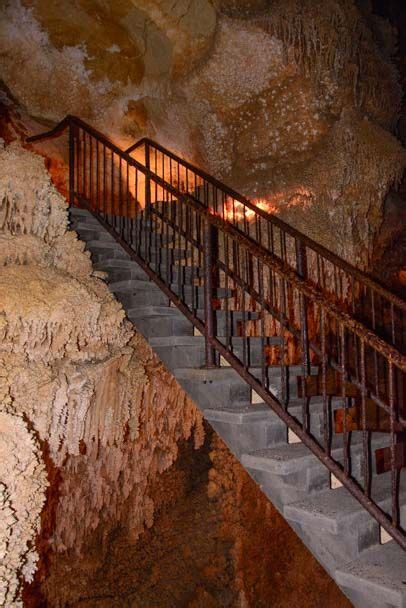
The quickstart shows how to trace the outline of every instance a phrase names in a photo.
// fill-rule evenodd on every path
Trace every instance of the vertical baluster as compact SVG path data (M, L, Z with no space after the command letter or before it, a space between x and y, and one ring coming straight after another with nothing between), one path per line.
M89 135L89 199L90 207L93 211L94 208L93 201L93 137Z
M151 200L151 182L150 159L150 147L148 141L145 145L145 165L146 169L145 180L145 199L144 222L144 249L145 261L149 262L149 244L150 236L149 236L151 228L149 224L150 220Z
M181 247L181 237L183 217L183 201L182 197L178 200L177 211L177 222L176 226L177 232L177 246L180 255ZM178 270L178 293L179 297L183 299L183 285L181 269L182 269L181 261L181 257L179 254L179 261L177 262Z
M350 475L349 460L349 437L347 421L347 407L346 384L347 375L346 366L346 358L345 335L346 335L345 326L342 324L339 325L337 333L340 338L340 343L341 375L341 393L344 413L343 424L343 450L344 472L347 477Z
M167 250L168 254L166 257L166 281L168 285L172 285L172 267L170 253L171 252L169 240L169 216L168 212L169 202L172 206L175 202L167 191L166 200L167 204L164 211L165 223L165 231L164 229L165 237L165 246ZM179 267L178 272L181 272L181 269Z
M206 218L204 224L204 241L203 245L204 249L204 298L205 320L205 333L206 367L216 367L216 362L215 351L210 341L214 336L214 323L213 304L212 300L213 294L213 230L208 218Z
M83 131L83 195L86 200L87 198L87 154L86 137L86 133L87 132Z
M267 388L266 378L267 354L265 348L267 342L265 335L266 330L265 325L265 303L264 299L263 268L263 263L258 256L257 261L258 287L260 303L260 331L261 353L261 380L262 386Z
M99 189L100 191L99 182L100 177L99 164L99 141L97 138L96 143L96 211L98 215L100 213L99 204Z
M107 181L107 177L106 168L107 164L106 157L106 147L104 143L103 146L103 216L106 221L106 201Z
M371 481L370 476L370 472L371 468L370 463L370 435L367 429L366 402L367 389L366 384L366 372L365 349L365 343L362 338L360 345L360 356L361 378L361 412L362 426L363 448L363 462L364 484L364 493L369 499L370 495L370 485Z
M111 197L111 211L110 209L111 217L111 223L115 230L117 230L117 211L116 196L117 198L116 189L116 176L115 155L112 149L111 152L111 186L112 190Z
M154 243L155 259L155 271L161 278L162 274L162 241L164 229L164 221L159 219L159 215L155 215L155 213L160 213L163 219L165 202L163 189L162 192L162 196L158 196L157 189L157 185L155 182L155 201L154 205L151 205L151 219L154 223L154 235L155 239ZM158 235L158 224L160 224L161 232L161 236ZM170 252L166 249L166 257L169 257ZM151 230L151 240L152 238L152 227L147 230Z
M191 293L192 297L191 302L192 309L194 316L197 316L198 303L196 297L199 292L199 281L196 273L195 260L195 246L193 245L194 237L194 228L195 224L196 214L192 208L190 211L190 229L191 251Z
M129 182L130 176L129 165L128 161L124 161L126 162L126 185L125 208L125 219L124 217L125 225L125 239L127 243L131 242L130 224L129 211Z
M135 166L134 171L134 190L135 194L134 209L134 216L132 222L132 247L136 250L139 255L140 251L140 241L137 228L137 219L140 220L141 214L138 207L139 207L138 185L139 183L138 174L138 170ZM135 238L135 243L133 242Z
M76 125L75 127L75 173L76 177L74 186L75 190L76 197L80 197L80 156L81 150L80 145L81 147L80 138L80 130Z
M321 360L322 382L323 415L323 430L324 448L327 455L331 456L331 431L330 408L330 402L327 393L327 370L328 358L326 344L326 334L327 330L326 315L324 308L321 308L320 313L320 325L321 347Z
M279 330L280 344L280 349L281 353L280 355L281 377L281 401L285 409L287 409L289 401L288 380L285 356L286 358L286 345L285 334L286 312L287 308L286 303L286 289L285 280L282 275L279 278L279 320L280 326ZM276 300L276 288L273 293ZM273 278L276 282L276 277Z
M69 130L69 202L70 206L74 206L75 192L75 137L74 130L75 128L72 123L70 123Z
M231 318L230 317L230 310L228 293L229 289L229 273L230 269L229 260L229 239L225 231L223 233L224 261L225 261L225 293L226 293L224 314L225 318L225 326L226 346L227 350L232 350L232 340L231 336L234 334L232 324L230 325Z
M308 302L301 290L299 294L300 320L301 347L302 361L303 386L306 386L306 379L310 373L309 348L308 323L307 315L308 313ZM303 279L307 279L307 270L306 247L303 242L295 238L296 258L296 269L299 276ZM306 432L309 428L309 400L304 389L303 393L302 412L303 427Z
M390 304L391 325L391 331L392 345L396 347L396 336L395 331L394 312L394 305L392 301ZM400 327L404 327L403 323L402 325L401 323Z
M391 462L391 483L392 505L392 525L397 529L399 525L399 474L396 465L396 442L395 427L397 418L395 408L394 376L394 368L393 363L390 359L388 362L388 389L390 412L390 440Z
M123 181L122 174L122 158L120 154L119 161L119 175L118 180L119 178L119 203L118 207L119 215L118 221L119 219L119 233L122 238L123 236L123 204L122 181Z

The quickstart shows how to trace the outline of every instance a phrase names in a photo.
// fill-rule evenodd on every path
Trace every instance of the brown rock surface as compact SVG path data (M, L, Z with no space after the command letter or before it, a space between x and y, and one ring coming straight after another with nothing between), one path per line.
M383 201L390 187L398 181L406 158L392 132L399 111L401 95L397 73L391 60L396 46L396 33L389 23L366 8L361 11L353 0L276 0L270 4L257 0L184 0L174 3L167 0L122 0L115 2L92 0L46 2L42 0L5 1L0 10L0 65L5 83L16 100L33 116L53 122L73 112L107 132L124 146L143 135L151 135L254 198L267 199L270 208L362 268L370 268L374 245L383 220ZM342 228L336 239L337 226Z

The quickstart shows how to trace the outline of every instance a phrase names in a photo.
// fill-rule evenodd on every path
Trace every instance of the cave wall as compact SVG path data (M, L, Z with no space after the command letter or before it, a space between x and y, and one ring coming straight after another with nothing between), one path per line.
M193 436L197 447L203 440L201 415L152 353L147 344L124 317L124 311L92 268L89 256L75 234L67 229L67 204L51 183L42 158L24 150L17 141L0 150L0 396L1 564L0 576L1 586L0 605L21 605L17 597L22 579L32 581L38 556L35 546L49 478L58 479L53 489L54 519L48 543L52 551L81 550L88 534L102 524L127 518L130 532L134 539L154 521L154 502L148 495L149 484L176 461L179 441ZM55 467L60 471L59 479L51 470Z
M384 217L384 199L390 187L398 182L406 156L393 134L401 103L401 91L392 58L396 48L396 30L390 22L372 12L368 2L358 3L353 0L248 0L195 0L172 3L167 0L121 0L109 3L98 0L5 0L0 7L0 75L14 99L33 117L51 124L69 113L77 114L112 136L122 146L148 134L255 199L266 199L268 208L354 264L367 269L371 267L374 248Z

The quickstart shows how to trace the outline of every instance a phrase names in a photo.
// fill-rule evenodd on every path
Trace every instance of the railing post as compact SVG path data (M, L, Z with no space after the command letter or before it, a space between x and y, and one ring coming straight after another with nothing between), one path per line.
M150 173L150 147L148 142L145 142L145 166L147 171L145 179L145 215L148 220L150 214L151 200L151 185L149 173Z
M206 217L204 226L203 243L204 281L204 302L205 324L205 341L206 367L211 368L216 367L216 355L215 351L209 339L215 337L215 323L213 305L213 291L214 283L213 279L215 275L215 264L213 263L216 243L216 230Z
M299 295L300 301L300 315L301 337L301 343L303 358L303 365L306 377L310 372L309 349L308 322L307 315L307 300L302 293ZM295 240L296 260L296 267L298 275L303 279L307 279L307 267L306 246L300 239L296 238Z
M75 127L70 120L69 125L69 202L70 206L74 206L75 192L75 136L74 131Z

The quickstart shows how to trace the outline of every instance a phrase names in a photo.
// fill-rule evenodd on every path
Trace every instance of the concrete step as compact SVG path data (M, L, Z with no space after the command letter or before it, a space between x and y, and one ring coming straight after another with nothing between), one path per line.
M266 494L280 510L285 505L305 498L330 488L331 480L330 472L310 450L302 443L286 444L280 448L264 450L258 450L242 455L242 463L249 471L252 476L261 486ZM354 436L351 442L351 474L361 483L362 481L361 461L362 455L362 437ZM333 437L331 453L333 458L338 462L343 463L343 440L341 435ZM378 435L372 440L371 450L387 445L387 437L383 435ZM295 415L299 422L301 419L301 408L297 405Z
M196 402L202 410L209 408L215 403L222 407L241 404L245 404L251 401L251 389L238 375L233 369L229 368L198 369L188 368L178 368L173 370L173 374L182 386Z
M128 317L133 320L139 330L147 337L162 337L176 335L194 335L192 323L185 318L176 308L170 308L171 311L176 312L183 321L182 324L176 322L176 328L172 325L171 317L168 317L168 307L145 306L140 309L140 307L126 310ZM215 316L217 317L217 335L220 339L225 337L225 316L217 313ZM196 312L196 317L204 322L204 310L199 308ZM127 272L130 273L130 269L127 271L119 271L113 275L119 279ZM267 344L279 344L279 338L271 338ZM236 329L238 316L234 319L232 326ZM241 313L235 313L237 316Z
M364 508L344 487L333 490L328 490L318 493L317 497L310 496L298 502L285 505L283 509L284 516L309 548L324 566L334 577L334 572L342 565L359 558L364 551L380 544L379 524L373 519ZM372 487L372 497L385 512L390 512L391 480L389 475L383 475L373 478ZM401 525L405 526L406 510L406 497L405 480L403 479L400 496L401 512Z
M107 246L107 247L102 244L100 247L89 249L91 248L87 248L90 252L92 261L95 265L100 262L104 262L111 259L122 260L131 260L130 256L120 247L113 247Z
M69 213L70 217L79 217L84 218L89 217L89 218L93 217L91 213L87 210L83 208L75 206L70 206L69 209Z
M264 404L256 405L247 403L236 405L231 408L208 408L204 410L204 417L209 422L212 427L223 439L234 454L239 458L248 449L253 446L264 448L271 446L282 445L286 440L286 427L282 421L275 415L269 407Z
M191 253L183 249L161 249L157 252L153 249L151 249L150 254L150 259L154 259L155 261L159 263L159 260L168 258L173 261L189 256ZM121 247L114 239L106 240L100 238L96 239L87 241L87 248L92 251L96 252L101 249L106 249L110 248L114 250L118 248L121 249ZM101 234L99 232L99 237Z
M155 337L192 336L193 336L193 326L182 314L179 310L168 306L147 306L127 309L127 317L133 322L137 329L141 333L148 339Z
M114 282L109 284L109 288L116 296L126 310L132 309L141 306L169 306L169 299L159 287L154 283L150 281L136 280L131 280L131 282L125 281ZM128 286L130 282L132 286Z
M205 337L187 336L170 337L155 337L150 340L150 345L170 369L174 369L178 367L201 367L205 365ZM260 338L251 338L247 341L246 348L247 358L253 364L260 365L265 357L262 342ZM239 337L232 337L230 340L230 347L237 358L243 359L243 339ZM274 342L279 345L279 340L277 337Z
M83 225L91 225L102 226L102 225L97 216L94 215L89 211L85 209L77 207L69 207L69 218L71 223L75 223ZM142 226L155 227L155 221L147 220L144 215L140 212L130 220L133 226ZM113 226L115 220L117 227L119 224L120 216L115 216L108 214L101 214L100 217Z
M118 270L137 270L143 272L140 266L135 261L130 258L124 259L118 259L113 257L105 259L100 262L94 263L93 266L95 270L103 270L107 272L110 267L113 271Z
M252 402L255 396L249 385L241 378L237 372L230 367L221 367L210 369L195 369L187 367L182 367L173 369L173 373L185 389L186 391L190 393L202 409L210 407L213 401L221 406L230 406L244 402ZM269 375L271 387L274 390L275 394L280 392L280 370L279 366L268 366L267 370ZM296 376L301 373L301 366L291 366L292 368L290 383L296 385ZM249 368L249 372L260 375L260 368Z
M150 280L147 274L135 261L128 257L127 259L108 258L95 263L93 265L94 270L100 270L107 273L106 283L117 283L123 281L141 280L150 281Z
M179 291L179 285L174 283L169 286L174 294L180 295L183 302L190 306L195 303L196 307L201 309L204 305L204 291L202 287L187 287L183 288ZM130 279L132 280L115 282L111 283L111 289L113 292L118 291L131 293L133 291L139 289L139 281L135 279ZM220 288L215 290L214 289L213 298L221 299L227 296L227 290Z
M108 232L108 231L101 227L95 226L91 226L84 228L80 227L76 227L76 231L81 239L87 242L92 241L99 241L116 243L115 237Z
M392 540L384 545L377 546L364 552L361 557L347 564L335 572L335 580L350 600L356 606L364 606L370 608L406 608L406 553Z

